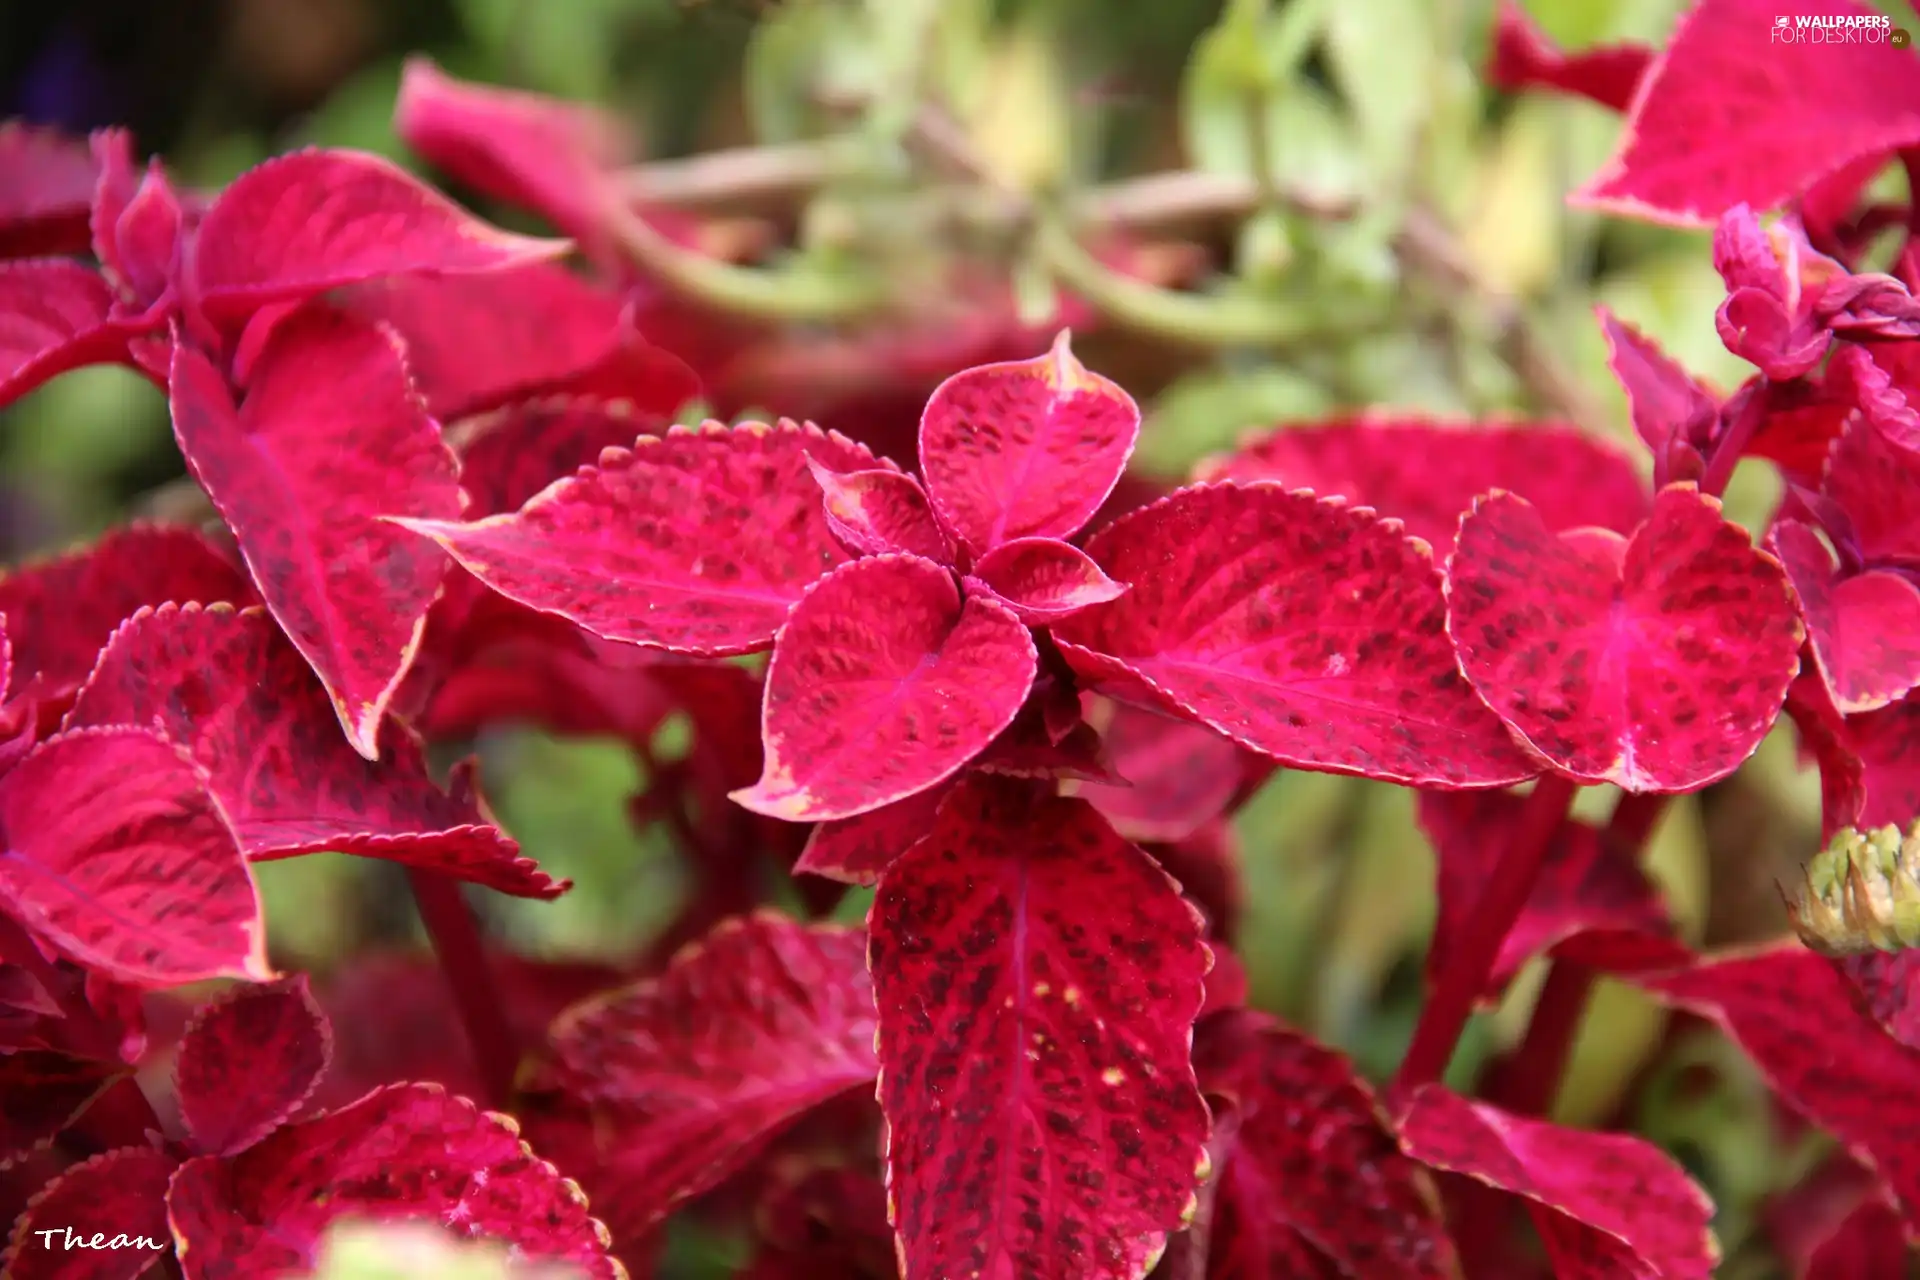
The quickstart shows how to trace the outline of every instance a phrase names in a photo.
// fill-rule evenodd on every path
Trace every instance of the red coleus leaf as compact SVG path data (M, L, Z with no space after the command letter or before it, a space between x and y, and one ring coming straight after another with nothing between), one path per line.
M1875 950L1859 954L1833 958L1832 962L1848 980L1859 1007L1898 1041L1911 1048L1920 1049L1920 949L1887 952Z
M304 297L383 276L420 273L461 274L523 266L567 252L567 242L518 236L484 223L388 160L358 151L315 149L278 156L240 175L222 191L201 220L192 248L191 277L198 303L217 319L237 319L270 302Z
M1532 504L1505 492L1481 500L1464 520L1447 579L1448 624L1463 670L1489 706L1560 771L1583 782L1609 781L1635 791L1690 791L1725 776L1752 752L1777 716L1796 669L1801 628L1782 569L1689 483L1663 489L1648 520L1629 538L1593 529L1554 535Z
M119 625L141 607L180 602L251 604L255 591L231 553L191 527L137 524L112 531L93 544L0 574L0 608L13 649L12 687L0 684L10 698L32 697L47 706L61 709L85 681L101 649Z
M1920 140L1920 83L1912 53L1879 41L1811 43L1797 21L1808 16L1856 21L1881 14L1856 0L1702 0L1680 20L1666 48L1656 59L1631 109L1617 154L1574 200L1623 214L1702 226L1739 203L1767 209L1788 200L1834 170L1869 155L1889 153Z
M63 372L86 365L113 361L125 354L127 333L108 322L112 301L110 286L100 274L78 263L52 259L0 262L0 406L9 403Z
M121 1063L87 1060L62 1052L32 1048L0 1053L0 1096L7 1098L7 1106L0 1113L0 1170L5 1170L35 1151L45 1148L110 1088L129 1073Z
M1816 253L1797 226L1786 220L1765 228L1751 209L1740 204L1723 216L1714 236L1714 265L1728 287L1728 295L1716 312L1716 330L1730 352L1756 365L1767 377L1784 382L1811 372L1825 356L1831 340L1827 325L1815 315L1815 304L1827 280L1843 270L1837 262Z
M675 958L664 975L595 997L561 1015L553 1028L548 1079L592 1112L603 1162L588 1181L596 1207L623 1240L641 1234L681 1201L714 1187L743 1166L806 1111L873 1080L875 1012L862 935L845 929L798 924L769 914L726 922Z
M1882 425L1883 415L1861 412L1851 414L1830 448L1820 494L1844 515L1844 527L1834 531L1855 555L1868 562L1920 562L1920 530L1912 516L1913 495L1920 491L1920 451L1903 446ZM1877 374L1878 390L1887 390L1886 376L1871 362L1846 361L1845 366L1867 377L1851 381L1871 398ZM1837 358L1834 367L1844 367Z
M146 729L112 727L68 731L40 744L0 780L0 907L76 962L132 982L168 985L226 976L258 978L268 976L259 895L227 818L208 790L206 777L187 754Z
M1087 554L1059 539L1035 537L1015 539L1001 544L979 559L969 580L970 589L976 581L1029 626L1043 626L1059 622L1088 607L1119 598L1128 586L1109 578Z
M409 384L400 348L390 335L334 310L310 306L278 324L259 356L243 401L236 406L219 371L205 355L183 344L176 348L170 388L175 434L189 465L238 539L242 554L268 608L325 684L349 742L369 760L377 758L380 722L418 646L427 612L447 573L447 560L435 548L383 521L383 517L455 518L461 509L455 461Z
M1596 309L1609 350L1609 367L1627 395L1635 431L1656 460L1668 460L1670 470L1675 448L1688 448L1703 452L1716 425L1719 408L1718 397L1662 351L1652 339L1620 320L1603 306ZM1558 530L1574 526L1557 512L1552 517ZM1619 532L1631 532L1631 526L1612 526ZM1676 480L1698 476L1673 475Z
M1333 1276L1455 1277L1460 1271L1427 1170L1402 1153L1385 1114L1346 1058L1262 1014L1242 1011L1209 1018L1197 1029L1193 1060L1202 1087L1215 1104L1221 1141L1216 1142L1211 1231L1204 1275L1256 1277L1302 1274L1287 1264L1304 1252Z
M89 212L99 169L86 141L64 135L56 130L15 121L0 122L0 258L82 252L87 248Z
M1072 354L1067 333L1061 332L1048 355L1029 360L976 365L942 382L927 402L920 426L920 457L934 511L948 530L977 556L1015 537L1070 537L1087 522L1112 491L1139 435L1140 413L1133 399L1113 382L1086 369Z
M1508 1113L1429 1084L1402 1104L1400 1126L1403 1146L1416 1160L1523 1196L1561 1280L1638 1280L1642 1277L1707 1280L1720 1258L1710 1226L1712 1202L1670 1158L1642 1139L1624 1134L1579 1131Z
M1311 426L1286 426L1250 440L1234 453L1202 462L1195 472L1199 480L1277 481L1292 489L1307 488L1324 497L1336 495L1402 522L1408 533L1425 540L1441 559L1450 551L1460 518L1476 498L1498 487L1518 492L1552 514L1555 531L1589 524L1628 533L1647 514L1646 488L1631 460L1623 452L1577 428L1560 424L1472 424L1420 419L1362 418Z
M1458 674L1446 636L1439 578L1421 549L1372 513L1270 484L1193 486L1118 520L1091 538L1086 550L1112 578L1134 584L1126 596L1061 623L1052 634L1069 662L1083 677L1124 687L1138 681L1146 694L1287 765L1417 784L1494 785L1527 778L1536 770Z
M936 519L926 494L916 477L891 469L873 469L847 474L836 473L814 462L811 469L821 488L828 521L836 535L857 554L905 553L946 564L953 562L954 546Z
M295 1115L313 1092L329 1062L330 1040L328 1022L301 976L269 985L238 988L200 1008L184 1033L174 1069L175 1093L185 1127L197 1151L207 1155L230 1155L243 1150Z
M879 1007L880 1101L888 1122L889 1196L905 1278L1028 1273L1062 1279L1142 1276L1193 1211L1193 1187L1205 1174L1208 1120L1188 1056L1193 1021L1202 1004L1208 960L1197 916L1165 874L1081 800L1045 796L1012 784L972 780L946 802L933 834L887 868L870 917L869 960Z
M1896 700L1920 682L1920 587L1898 572L1875 570L1849 575L1842 572L1837 557L1812 526L1798 521L1781 521L1768 533L1767 548L1781 563L1793 587L1818 669L1838 709L1845 714L1873 710Z
M166 298L179 274L180 252L192 217L173 187L160 160L153 158L144 174L136 174L129 146L121 135L118 145L109 145L101 150L102 172L91 217L92 247L106 277L115 287L117 304L126 312L137 313Z
M1483 994L1495 997L1528 959L1577 934L1610 930L1664 934L1670 926L1658 892L1631 855L1608 847L1600 830L1587 822L1564 821L1548 846L1540 877L1521 914L1505 936ZM1443 972L1449 955L1459 944L1474 907L1505 849L1501 833L1514 830L1526 801L1510 792L1425 793L1419 797L1419 821L1436 849L1439 912L1426 964L1430 979Z
M126 1147L102 1153L68 1168L34 1196L14 1227L4 1260L4 1274L11 1280L134 1280L148 1271L171 1246L166 1201L169 1180L178 1162L163 1151L147 1147Z
M1006 607L979 596L963 596L950 571L915 556L883 556L856 561L829 574L806 593L779 634L768 671L762 725L766 761L760 782L732 797L752 811L791 821L849 818L915 794L951 777L1013 722L1034 681L1038 656L1030 633Z
M554 484L515 512L464 524L443 521L399 520L406 527L437 541L482 582L521 604L561 616L602 637L703 656L735 655L765 649L809 585L849 558L832 534L808 465L811 458L851 472L876 464L865 448L819 428L783 423L672 429L663 437L642 437L631 450L608 450L596 466Z
M165 606L140 612L115 633L68 718L68 726L159 722L170 739L186 745L206 771L250 858L265 859L332 850L403 862L521 896L554 897L568 886L548 879L488 818L475 799L464 767L455 769L452 795L433 785L415 737L393 724L380 762L369 762L348 748L311 672L262 610Z
M1641 79L1655 56L1651 49L1635 44L1601 46L1570 55L1553 46L1516 0L1501 0L1495 25L1492 57L1488 72L1490 82L1503 89L1516 90L1542 86L1582 97L1617 111L1626 112Z
M1864 1198L1833 1232L1816 1247L1800 1274L1800 1280L1856 1280L1860 1277L1900 1275L1910 1264L1911 1250L1907 1231L1898 1212L1878 1198Z
M1803 669L1789 689L1784 709L1793 722L1798 736L1800 762L1817 764L1820 775L1822 840L1828 840L1843 827L1860 824L1866 796L1864 762L1851 727L1833 704L1832 694L1813 663L1803 663ZM1905 816L1920 812L1920 805L1900 810ZM1863 726L1875 716L1855 717Z
M955 784L937 785L854 817L817 823L794 867L795 873L808 873L859 885L872 885L892 862L926 837L932 829L936 812Z
M520 1141L515 1123L429 1085L407 1084L376 1091L345 1109L281 1128L236 1157L197 1156L174 1173L167 1199L171 1228L184 1274L190 1280L313 1268L320 1236L334 1219L346 1216L431 1219L459 1236L494 1238L516 1247L524 1257L571 1261L599 1280L619 1275L609 1255L604 1227L588 1214L582 1193Z
M1212 729L1154 711L1086 694L1089 721L1100 731L1107 754L1123 785L1092 782L1072 783L1070 790L1093 803L1124 837L1138 841L1182 841L1223 813L1241 785L1241 749Z

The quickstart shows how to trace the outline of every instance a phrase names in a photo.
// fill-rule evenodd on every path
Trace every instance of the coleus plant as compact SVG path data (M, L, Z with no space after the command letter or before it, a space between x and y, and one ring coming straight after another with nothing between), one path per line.
M0 268L0 398L86 362L126 362L166 389L182 457L220 517L212 530L140 525L0 578L0 1008L11 1276L76 1275L72 1236L154 1242L84 1253L89 1275L249 1276L308 1266L338 1217L424 1218L601 1276L648 1269L670 1215L752 1220L754 1276L1709 1276L1718 1262L1709 1200L1672 1158L1631 1133L1574 1131L1541 1118L1593 973L1611 973L1726 1029L1789 1107L1838 1138L1836 1208L1790 1250L1804 1275L1863 1274L1920 1222L1920 1147L1909 1098L1915 1048L1903 889L1860 890L1815 931L1834 960L1793 944L1704 957L1681 946L1637 857L1663 801L1731 776L1786 710L1820 771L1829 835L1916 814L1913 507L1920 498L1920 341L1911 239L1886 274L1860 270L1882 218L1855 205L1872 170L1920 144L1898 99L1912 63L1803 62L1780 91L1826 131L1787 149L1731 125L1713 164L1672 165L1681 122L1750 91L1768 30L1745 0L1703 0L1663 52L1558 53L1504 9L1495 72L1632 108L1627 142L1593 195L1624 211L1717 223L1721 337L1759 372L1729 396L1695 381L1641 333L1601 315L1653 474L1571 423L1454 423L1370 415L1262 434L1146 505L1113 499L1140 429L1137 405L1058 338L1044 355L974 364L937 383L919 415L917 472L810 422L667 425L705 380L645 342L639 296L556 265L567 244L498 232L383 161L326 150L272 160L209 198L182 193L112 132L84 147L25 128L0 134L0 245L22 257ZM1377 1089L1340 1054L1253 1008L1233 956L1237 867L1223 820L1274 767L1344 773L1415 788L1441 871L1427 1001L1400 1071ZM451 882L536 898L561 893L491 820L466 764L438 785L422 746L512 718L620 738L658 765L634 810L675 826L700 886L666 956L584 976L488 954ZM329 1065L328 1008L364 1042L412 1017L402 970L315 994L271 971L251 864L329 849L405 863L471 1044ZM612 216L575 116L413 72L401 129L552 218L593 257ZM1539 954L1554 966L1528 1035L1472 1097L1439 1083L1469 1015ZM761 912L748 869L771 850L824 912L842 884L876 886L864 928ZM1717 502L1741 457L1771 460L1789 485L1760 547ZM164 988L237 978L171 1039L148 1027ZM1623 793L1605 828L1569 816L1575 790L1607 783ZM652 760L655 731L675 711L694 724L684 761Z

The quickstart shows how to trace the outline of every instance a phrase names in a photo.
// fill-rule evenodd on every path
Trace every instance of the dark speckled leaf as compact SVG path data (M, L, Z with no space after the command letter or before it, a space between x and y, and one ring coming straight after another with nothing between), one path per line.
M1635 791L1674 792L1694 790L1729 774L1751 753L1775 720L1797 668L1802 630L1784 572L1690 484L1674 484L1659 494L1651 518L1629 539L1595 529L1555 535L1531 503L1502 492L1479 501L1463 521L1458 547L1447 571L1448 626L1467 678L1499 715L1559 770L1583 782L1611 782Z
M889 1204L908 1280L979 1274L1021 1280L1138 1280L1160 1256L1166 1234L1185 1225L1205 1162L1209 1120L1188 1059L1192 1023L1201 1006L1209 959L1197 914L1149 857L1121 839L1086 801L1048 797L1019 784L973 778L945 803L933 834L887 868L870 917L869 959L880 1013L881 1105L888 1120Z
M885 467L850 473L837 473L815 462L811 469L821 489L826 516L837 537L858 554L906 553L921 556L942 564L953 562L954 544L935 518L927 496L916 477Z
M250 1146L296 1113L314 1091L329 1060L330 1033L326 1018L308 990L306 977L301 976L267 985L239 987L199 1009L184 1033L174 1068L174 1086L183 1122L200 1154L231 1155Z
M171 1154L149 1147L134 1146L107 1151L71 1167L38 1191L14 1227L3 1270L8 1280L134 1280L172 1251L165 1201L169 1180L178 1162ZM98 1247L68 1247L67 1239L98 1243ZM55 1231L50 1241L37 1233Z
M1809 524L1790 520L1778 522L1768 534L1767 547L1787 571L1804 619L1816 664L1838 710L1848 714L1873 710L1896 700L1920 682L1920 587L1898 572L1871 570L1849 574L1842 572L1832 550Z
M1428 558L1391 523L1332 499L1285 491L1275 483L1193 486L1118 520L1092 537L1086 549L1112 578L1133 584L1121 599L1086 611L1052 629L1065 657L1084 678L1158 701L1288 765L1422 785L1477 786L1519 781L1538 770L1460 676L1446 634L1439 578Z

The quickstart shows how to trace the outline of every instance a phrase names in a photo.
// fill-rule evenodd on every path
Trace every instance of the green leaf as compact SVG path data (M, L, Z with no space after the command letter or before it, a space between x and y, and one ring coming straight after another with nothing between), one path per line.
M818 106L824 97L867 101L881 88L884 67L862 12L831 0L795 0L775 9L756 26L746 49L743 86L748 115L757 138L764 143L785 143L825 135L831 125Z
M1331 75L1352 112L1375 191L1390 192L1402 188L1428 108L1439 64L1450 52L1439 47L1438 6L1431 0L1340 0L1327 15L1324 45Z

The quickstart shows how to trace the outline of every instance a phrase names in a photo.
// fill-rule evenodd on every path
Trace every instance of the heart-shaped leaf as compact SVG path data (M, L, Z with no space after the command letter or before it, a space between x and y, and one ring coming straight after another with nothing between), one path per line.
M1012 723L1034 681L1038 658L1031 635L1005 607L979 596L963 597L950 572L919 557L885 556L859 560L834 571L808 591L780 632L768 671L762 722L765 757L763 777L751 788L731 794L738 803L757 812L794 822L854 817L925 790L954 775Z
M1026 1270L1060 1280L1136 1280L1193 1212L1193 1190L1205 1173L1208 1120L1189 1058L1192 1023L1202 1003L1208 959L1197 916L1167 876L1083 801L1039 795L1021 785L975 779L946 801L933 834L886 869L870 918L869 960L879 1007L880 1101L888 1122L889 1194L905 1280Z
M1439 578L1422 550L1372 513L1269 484L1220 483L1186 488L1103 529L1088 542L1087 551L1112 578L1134 584L1126 596L1061 623L1052 633L1077 673L1126 693L1129 680L1142 683L1140 692L1290 766L1424 785L1482 786L1517 781L1537 771L1459 675L1446 635Z
M1447 580L1448 626L1468 680L1504 721L1563 773L1584 782L1613 782L1629 790L1670 792L1694 790L1731 773L1753 750L1776 718L1796 669L1802 630L1782 569L1689 483L1663 489L1647 522L1628 539L1592 529L1553 535L1537 508L1512 494L1499 493L1478 502L1463 524Z
M1061 332L1049 354L1035 359L978 365L947 378L928 399L920 426L920 460L934 510L945 528L977 556L1015 537L1070 538L1091 518L1112 491L1136 443L1141 416L1135 402L1115 383L1086 369L1072 353L1067 333Z
M968 583L983 586L1028 626L1044 626L1059 622L1088 607L1118 598L1127 588L1127 584L1110 579L1086 553L1056 538L1019 538L1001 544L978 560Z
M857 554L909 553L946 565L954 560L954 546L935 518L927 495L915 477L889 468L842 474L813 463L812 471L821 488L829 524L840 539Z
M127 343L125 331L107 322L112 302L110 286L100 274L77 263L61 260L0 261L0 405L8 404L63 372L86 365L123 358Z
M1816 662L1837 708L1844 713L1870 711L1896 700L1920 682L1920 587L1897 572L1872 570L1851 575L1842 574L1835 553L1808 523L1782 520L1768 533L1768 549L1781 563L1793 587Z
M238 988L198 1009L183 1035L174 1068L174 1085L183 1124L201 1154L232 1155L248 1147L297 1113L314 1091L328 1063L331 1036L327 1021L301 976L268 985Z
M166 1206L167 1184L178 1162L163 1151L148 1147L125 1147L101 1153L68 1168L37 1192L16 1224L3 1263L8 1280L137 1280L172 1250Z

